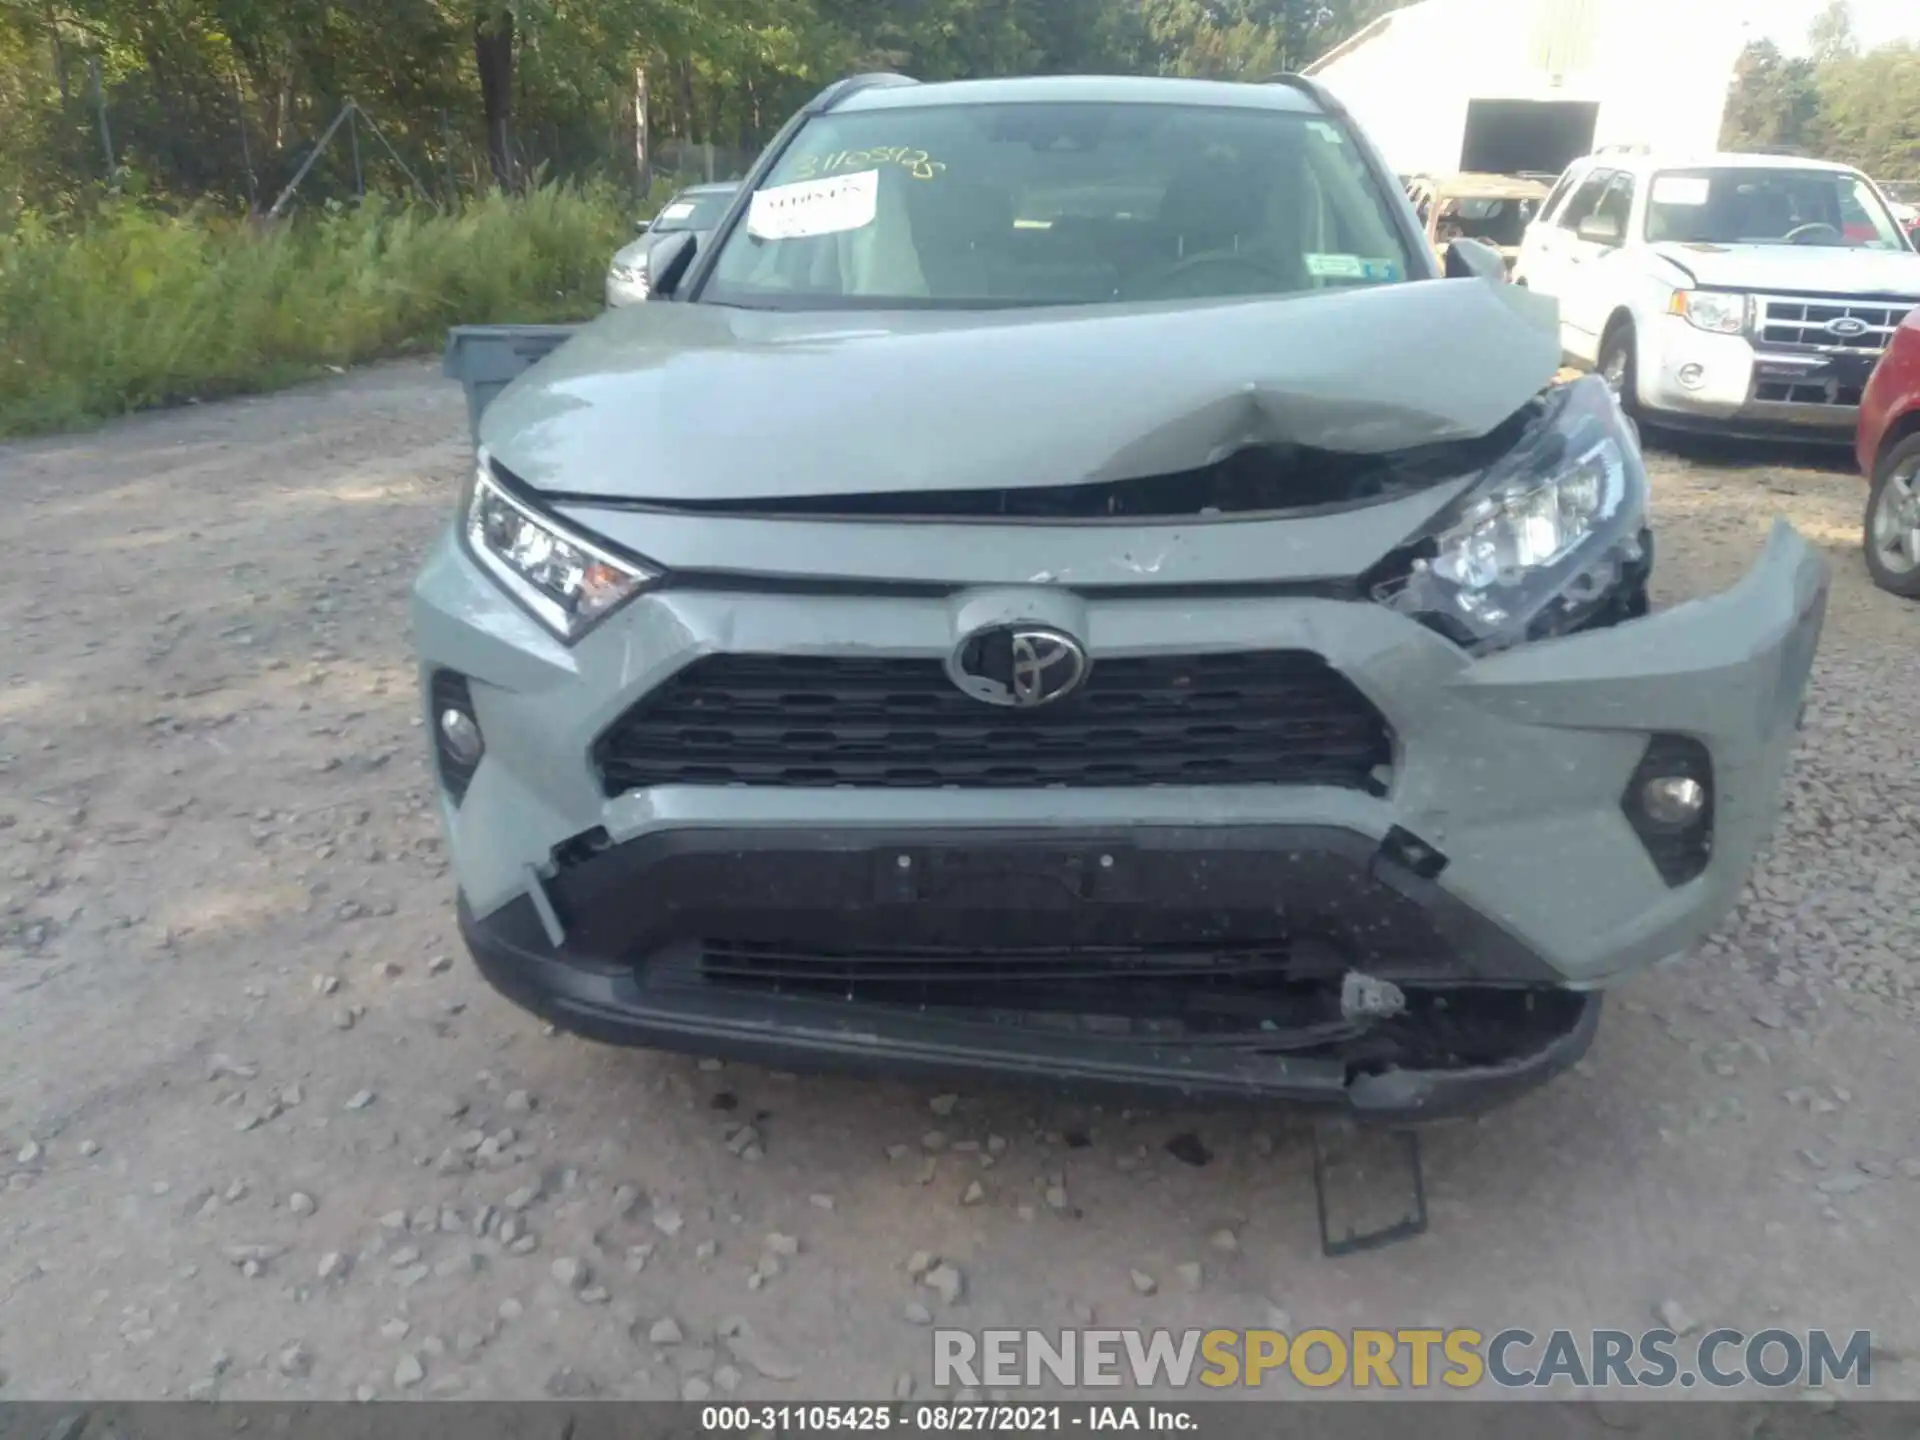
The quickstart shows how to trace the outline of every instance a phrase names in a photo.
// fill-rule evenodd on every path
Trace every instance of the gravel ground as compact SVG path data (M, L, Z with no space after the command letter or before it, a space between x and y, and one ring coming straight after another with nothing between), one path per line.
M928 1391L927 1318L983 1325L1450 1324L1645 1328L1676 1307L1701 1325L1872 1327L1877 1394L1920 1396L1920 1262L1909 1248L1920 1207L1920 1050L1914 1046L1920 833L1920 608L1872 590L1856 553L1863 485L1852 474L1725 447L1654 459L1664 601L1733 581L1782 511L1830 554L1837 576L1807 732L1776 843L1735 917L1687 964L1644 975L1619 992L1591 1057L1556 1084L1484 1120L1429 1133L1430 1236L1378 1253L1332 1261L1318 1255L1306 1130L1285 1112L1138 1113L703 1064L556 1038L485 989L458 948L424 760L401 606L409 580L466 464L461 397L427 365L401 363L273 397L137 418L89 435L0 448L0 486L12 537L0 582L0 1380L6 1397L874 1396ZM916 1252L946 1267L915 1279Z

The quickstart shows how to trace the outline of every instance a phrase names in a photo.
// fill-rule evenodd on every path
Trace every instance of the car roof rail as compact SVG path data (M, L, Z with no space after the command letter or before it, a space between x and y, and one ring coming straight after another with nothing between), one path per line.
M1325 113L1344 119L1351 118L1343 105L1317 80L1297 72L1278 72L1268 76L1263 83L1288 87L1314 101Z
M825 112L853 94L867 89L919 84L913 77L891 72L871 72L845 77L829 85L816 95L806 108L815 113Z

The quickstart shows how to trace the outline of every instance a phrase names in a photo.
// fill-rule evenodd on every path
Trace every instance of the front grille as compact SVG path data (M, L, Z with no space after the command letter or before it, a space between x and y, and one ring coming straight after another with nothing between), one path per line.
M1779 380L1759 380L1754 383L1753 398L1763 402L1802 405L1829 405L1857 408L1862 402L1865 387L1820 379L1801 381Z
M794 787L991 788L1190 786L1280 784L1379 789L1376 771L1391 760L1390 734L1382 716L1352 684L1317 655L1298 651L1251 651L1214 654L1100 659L1082 689L1053 705L1027 711L991 706L960 692L937 659L714 654L695 661L625 713L598 741L594 754L607 794L665 784Z
M1762 296L1759 301L1759 341L1764 348L1804 351L1880 354L1907 313L1920 304L1920 299L1847 300L1830 298L1787 296ZM1838 322L1843 331L1854 328L1849 322L1856 322L1862 327L1857 334L1837 333L1828 327Z
M1205 945L1148 945L1014 948L979 952L947 947L831 948L710 938L699 942L698 977L707 984L773 995L911 1007L917 1014L992 1014L1034 1022L1049 1013L1112 1038L1285 1027L1315 1026L1303 1040L1326 1039L1343 1032L1335 986L1324 973L1295 973L1291 946L1281 938Z

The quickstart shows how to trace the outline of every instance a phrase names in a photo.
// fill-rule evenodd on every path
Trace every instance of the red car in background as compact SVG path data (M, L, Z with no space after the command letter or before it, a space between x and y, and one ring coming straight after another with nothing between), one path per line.
M1861 400L1855 453L1862 470L1872 480L1864 527L1864 554L1872 578L1884 589L1907 598L1920 599L1920 308L1913 310L1898 327L1871 376Z

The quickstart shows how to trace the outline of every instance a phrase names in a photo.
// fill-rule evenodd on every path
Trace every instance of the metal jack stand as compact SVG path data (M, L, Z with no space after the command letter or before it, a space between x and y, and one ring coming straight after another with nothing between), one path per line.
M1323 1122L1312 1126L1314 1188L1323 1257L1333 1258L1376 1249L1426 1233L1428 1224L1419 1133L1411 1129L1383 1132L1330 1126ZM1335 1239L1330 1221L1329 1172L1332 1166L1327 1144L1328 1135L1339 1135L1351 1142L1344 1148L1362 1153L1333 1157L1349 1161L1362 1176L1377 1175L1386 1163L1403 1169L1412 1204L1403 1217L1365 1231L1348 1224L1342 1237Z

